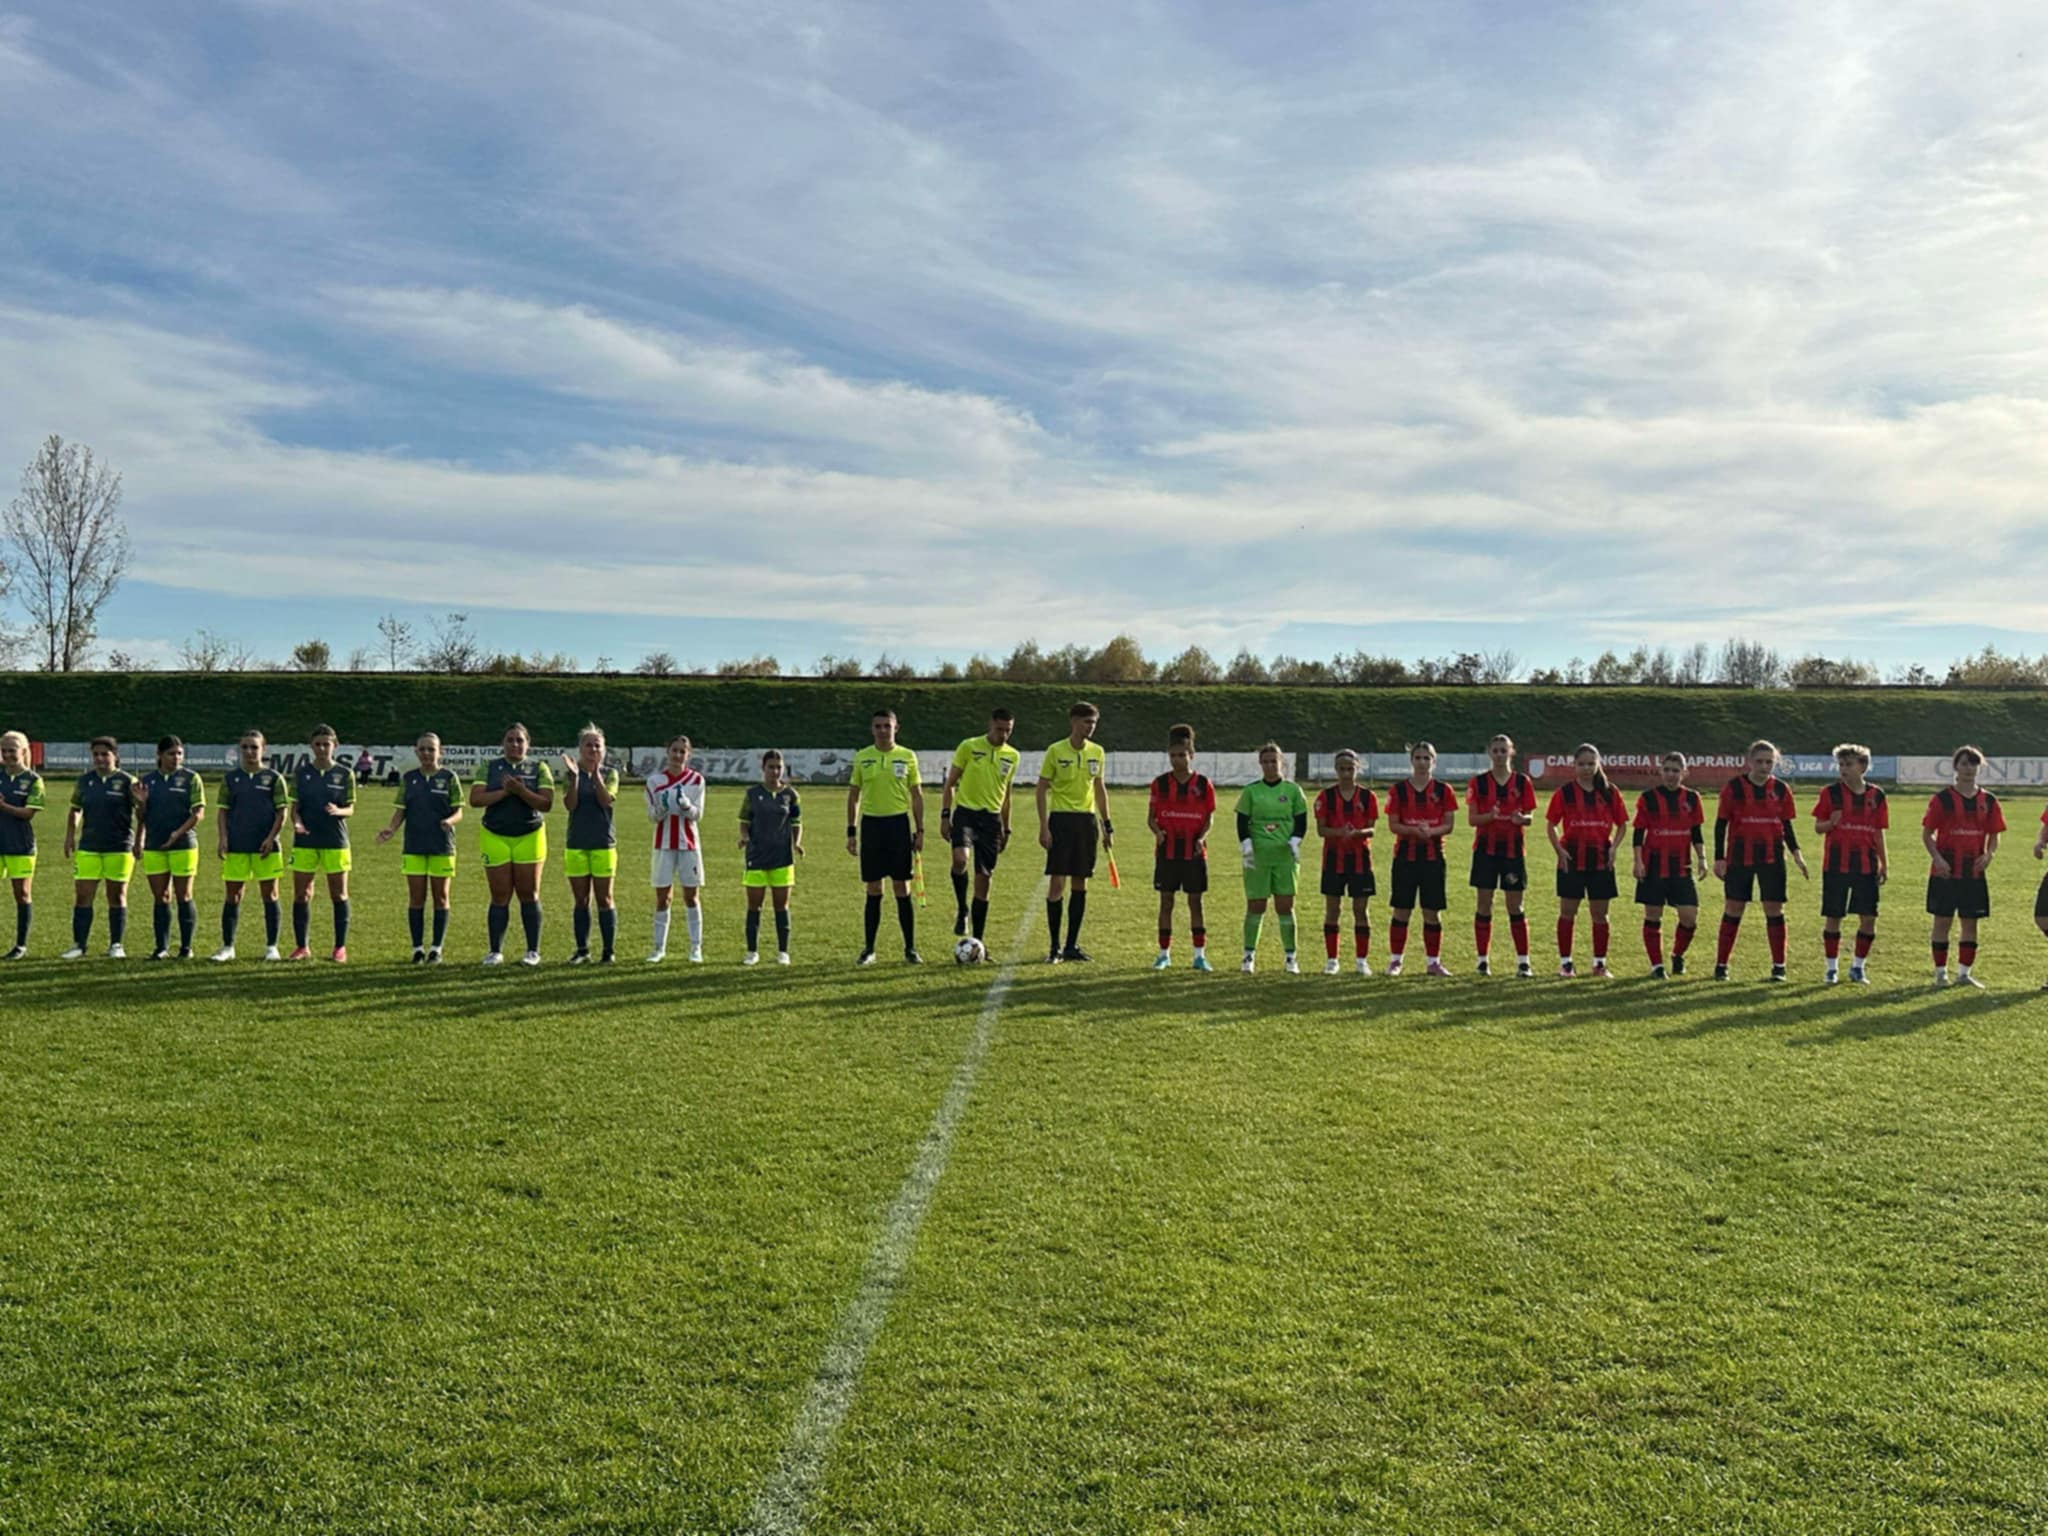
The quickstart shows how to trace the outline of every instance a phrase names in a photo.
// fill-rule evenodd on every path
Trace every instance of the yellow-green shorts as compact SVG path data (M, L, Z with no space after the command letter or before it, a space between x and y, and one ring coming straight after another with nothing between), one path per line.
M565 873L572 878L588 877L609 878L615 876L617 864L616 847L590 850L565 849L563 860Z
M291 867L294 874L344 873L352 869L352 850L348 848L313 848L294 846L291 856Z
M246 883L252 880L260 882L280 879L284 866L284 855L282 849L275 849L270 854L228 853L223 856L223 880L229 883Z
M134 863L133 855L127 852L95 853L80 851L75 856L75 879L79 881L105 881L124 884L132 877Z
M1282 862L1258 863L1244 873L1244 890L1248 900L1267 899L1274 896L1292 896L1296 894L1298 865L1290 860Z
M32 877L36 866L36 855L32 853L19 855L12 854L0 855L0 877L12 880L24 880Z
M403 873L408 877L450 878L455 874L456 860L454 855L426 855L404 854L402 858Z
M764 870L749 869L744 872L742 884L746 888L784 888L793 887L795 880L795 868L793 864L779 868Z
M142 872L146 875L167 875L185 877L196 875L199 861L198 848L151 850L145 849L142 855Z
M546 828L542 827L517 838L505 838L486 829L480 829L480 845L485 869L518 864L536 865L543 863L547 856Z

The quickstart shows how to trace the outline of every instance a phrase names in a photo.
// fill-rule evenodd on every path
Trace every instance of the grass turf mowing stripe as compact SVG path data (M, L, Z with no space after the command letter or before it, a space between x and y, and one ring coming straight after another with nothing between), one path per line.
M1026 902L1008 953L985 995L973 1033L910 1168L893 1201L854 1294L826 1348L773 1477L757 1497L744 1530L752 1536L788 1536L805 1528L812 1495L858 1386L869 1349L886 1320L939 1179L944 1173L955 1132L995 1033L995 1025L1037 915L1035 902Z

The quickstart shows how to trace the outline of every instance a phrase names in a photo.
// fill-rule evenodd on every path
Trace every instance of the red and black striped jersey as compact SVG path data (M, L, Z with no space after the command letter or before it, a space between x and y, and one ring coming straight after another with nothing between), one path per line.
M1322 790L1314 803L1313 814L1319 829L1371 829L1379 819L1379 803L1370 789L1358 785L1348 801L1335 786ZM1368 838L1332 839L1325 830L1322 846L1322 867L1325 872L1356 873L1371 869L1371 848Z
M1612 784L1587 787L1571 780L1554 791L1546 811L1546 820L1556 828L1574 871L1604 870L1613 868L1612 853L1615 829L1628 826L1628 816L1621 794Z
M1470 779L1465 796L1466 809L1476 818L1481 812L1499 815L1534 814L1538 801L1533 781L1528 774L1516 771L1503 783L1490 771ZM1514 822L1499 821L1473 827L1473 848L1475 853L1514 858L1523 857L1525 850L1524 827Z
M1930 800L1922 825L1934 832L1936 852L1950 863L1953 874L1966 874L1959 864L1982 855L1990 835L2007 830L1999 802L1990 791L1980 789L1975 796L1965 797L1953 788L1938 791Z
M1774 774L1760 786L1744 774L1722 786L1716 820L1726 825L1725 858L1735 865L1766 866L1782 862L1788 826L1796 815L1796 803L1788 786Z
M1889 827L1888 801L1882 789L1867 783L1861 792L1852 793L1839 781L1824 788L1817 798L1813 813L1816 823L1822 823L1839 814L1841 821L1824 833L1823 870L1831 873L1876 874L1878 867L1878 851L1883 832Z
M1695 790L1684 786L1674 789L1658 784L1638 797L1634 820L1646 875L1651 878L1682 878L1691 875L1694 844L1700 840L1705 818L1701 798Z
M1202 837L1217 809L1217 797L1211 780L1197 772L1183 782L1170 772L1153 779L1150 792L1150 813L1152 821L1165 836L1158 846L1159 856L1175 859L1206 858Z
M1457 808L1456 796L1447 784L1432 778L1423 789L1417 789L1409 779L1401 779L1388 789L1385 808L1388 819L1437 829L1432 836L1420 837L1397 833L1395 856L1397 861L1420 862L1437 862L1443 859L1443 841Z

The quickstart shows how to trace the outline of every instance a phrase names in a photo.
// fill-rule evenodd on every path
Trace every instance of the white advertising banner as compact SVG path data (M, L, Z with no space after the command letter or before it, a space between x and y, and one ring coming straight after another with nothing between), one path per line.
M1979 782L1990 787L2048 787L2048 757L1987 757L1979 772ZM1905 784L1946 785L1953 777L1952 760L1947 756L1902 756L1898 758L1898 780Z

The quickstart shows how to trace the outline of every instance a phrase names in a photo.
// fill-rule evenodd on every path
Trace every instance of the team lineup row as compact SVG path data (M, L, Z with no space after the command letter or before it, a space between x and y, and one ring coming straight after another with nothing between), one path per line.
M1708 859L1705 807L1676 751L1630 813L1592 744L1577 749L1573 777L1553 791L1542 814L1556 865L1558 974L1575 977L1577 912L1589 909L1592 976L1609 976L1609 904L1618 898L1621 849L1632 837L1635 890L1651 977L1683 974L1709 867L1724 888L1714 974L1725 979L1748 904L1763 905L1773 981L1786 979L1787 865L1808 876L1791 788L1776 775L1778 749L1760 740L1747 750L1747 771L1721 787ZM547 817L559 798L567 812L565 865L575 905L573 964L616 960L614 808L621 784L598 727L586 727L558 777L517 724L467 788L426 733L376 841L400 837L415 962L442 960L455 864L455 828L467 808L482 811L479 838L490 895L484 964L501 964L516 899L530 966L539 964ZM1413 745L1410 775L1387 788L1383 824L1393 840L1387 974L1400 975L1414 910L1421 908L1427 974L1444 975L1441 920L1448 907L1445 847L1461 807L1469 817L1477 971L1490 974L1495 895L1505 907L1519 977L1534 975L1523 905L1528 879L1524 837L1539 811L1535 782L1515 767L1515 743L1499 734L1462 797L1435 776L1435 748ZM282 959L280 884L290 864L295 959L308 959L312 886L324 879L333 912L333 959L346 961L355 774L336 760L337 734L323 725L311 736L311 759L289 775L266 765L263 734L245 733L238 766L223 776L216 836L225 886L218 961L234 960L243 892L253 882L263 899L267 959ZM154 958L191 957L197 922L193 893L207 792L175 736L159 741L154 769L136 776L120 768L118 743L102 736L72 792L63 846L74 872L72 960L86 954L98 892L105 890L111 957L124 954L127 882L139 861L154 897ZM1383 822L1381 798L1359 781L1359 754L1337 753L1333 783L1309 801L1270 742L1234 807L1245 899L1241 970L1253 971L1268 908L1276 915L1285 969L1298 972L1295 908L1302 848L1312 824L1320 838L1326 974L1337 974L1346 904L1350 905L1354 970L1369 976L1374 835ZM1096 706L1075 704L1066 736L1044 750L1034 791L1045 876L1049 963L1081 962L1088 887L1100 858L1118 881ZM921 896L925 801L916 754L898 743L893 711L873 717L873 743L855 755L847 792L846 846L867 891L861 965L874 963L885 887L893 888L906 961L917 963L915 884ZM2006 827L1997 796L1976 784L1984 753L1966 746L1952 754L1953 784L1932 796L1921 821L1935 983L1973 985L1980 924L1991 912L1987 873ZM991 883L1010 840L1012 792L1022 761L1009 711L994 710L985 733L958 744L943 784L939 832L951 852L958 959L983 959ZM1811 812L1823 844L1822 907L1826 982L1838 981L1844 919L1857 918L1848 979L1864 983L1889 864L1887 795L1867 780L1868 748L1837 747L1838 781L1823 788ZM1195 970L1207 971L1208 842L1219 810L1215 785L1197 770L1192 727L1169 732L1169 770L1150 784L1147 818L1160 911L1156 970L1172 966L1176 907L1186 901ZM680 735L643 788L653 833L654 962L665 958L674 892L682 891L692 961L703 960L701 828L706 788ZM744 964L758 963L763 906L773 911L777 961L789 964L791 898L803 849L801 800L770 751L738 817L747 901ZM0 734L0 863L16 898L15 960L29 953L37 817L46 797L20 732ZM2036 924L2048 934L2048 880L2036 900ZM1667 961L1662 921L1666 906L1677 918ZM2048 852L2048 812L2033 854Z

